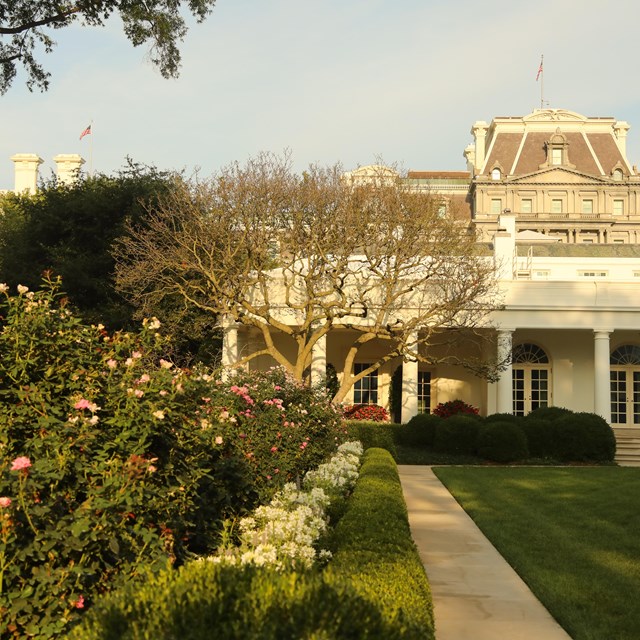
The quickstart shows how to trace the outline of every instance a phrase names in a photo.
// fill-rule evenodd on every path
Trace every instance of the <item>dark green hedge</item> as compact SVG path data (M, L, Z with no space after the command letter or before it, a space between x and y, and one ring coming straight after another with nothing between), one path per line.
M68 636L69 640L256 640L296 640L300 638L390 638L399 640L413 636L403 636L384 619L375 603L358 594L348 583L326 580L319 572L279 574L266 568L221 566L208 561L195 561L176 571L166 571L150 578L142 588L120 590L96 605L87 615L83 623Z
M347 421L347 429L349 439L359 440L362 444L364 449L375 447L386 449L394 456L396 455L395 443L398 430L403 429L401 425L394 423L381 423L369 421Z
M388 451L374 448L366 451L360 477L346 512L334 531L334 557L326 571L327 578L334 584L349 583L356 592L375 605L385 623L405 639L433 639L433 610L430 589L426 575L410 532L405 504L395 462Z
M616 443L612 428L600 417L592 413L576 413L562 407L545 407L533 411L525 417L496 413L483 418L478 416L456 415L446 419L427 414L419 414L405 424L349 422L349 435L363 443L364 448L379 447L387 450L397 459L410 464L417 459L424 463L430 463L429 453L437 452L431 458L438 458L436 463L443 464L442 456L465 459L472 457L499 462L511 462L531 458L557 462L609 462L614 459Z
M495 420L483 423L480 427L477 444L478 455L488 460L503 463L526 459L529 453L527 438L520 424L516 422Z

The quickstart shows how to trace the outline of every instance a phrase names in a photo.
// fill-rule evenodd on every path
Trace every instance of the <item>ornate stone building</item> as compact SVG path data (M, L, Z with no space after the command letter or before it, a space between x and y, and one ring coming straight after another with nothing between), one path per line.
M481 240L490 241L498 228L498 216L507 210L515 216L517 231L527 231L549 235L560 242L574 244L624 244L640 242L640 175L627 159L626 142L629 125L610 117L587 117L563 109L539 109L524 117L495 117L489 125L483 121L476 122L471 129L475 142L465 150L470 177L469 192L472 219Z

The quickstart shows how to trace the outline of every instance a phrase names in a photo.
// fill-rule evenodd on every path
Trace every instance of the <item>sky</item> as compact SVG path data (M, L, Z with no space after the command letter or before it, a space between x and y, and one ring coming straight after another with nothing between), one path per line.
M182 45L182 69L179 79L166 81L150 63L144 47L133 48L124 35L119 19L112 19L105 28L72 27L56 31L57 48L40 58L52 76L49 92L28 92L21 74L0 101L0 190L13 188L13 164L9 158L16 153L35 153L44 159L40 176L50 178L55 154L76 152L86 159L85 171L112 174L125 166L127 157L140 163L207 175L234 161L243 162L261 152L290 153L297 172L312 164L341 165L347 170L375 162L397 165L406 170L466 170L463 149L472 142L471 127L476 120L490 121L497 116L523 116L542 106L566 109L588 116L611 116L631 124L627 146L631 164L640 164L640 88L637 47L640 6L636 0L563 0L513 1L425 0L218 0L212 13L203 24L193 24ZM542 55L544 59L544 76L535 81ZM78 139L89 123L93 134Z

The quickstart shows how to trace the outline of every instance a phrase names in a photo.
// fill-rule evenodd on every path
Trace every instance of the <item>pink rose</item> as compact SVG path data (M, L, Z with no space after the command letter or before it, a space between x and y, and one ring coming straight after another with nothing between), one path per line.
M0 497L0 507L2 508L6 508L10 506L12 501L11 498L3 496L4 497Z
M12 471L18 471L27 469L32 466L32 464L29 458L24 456L20 456L13 460L11 468Z

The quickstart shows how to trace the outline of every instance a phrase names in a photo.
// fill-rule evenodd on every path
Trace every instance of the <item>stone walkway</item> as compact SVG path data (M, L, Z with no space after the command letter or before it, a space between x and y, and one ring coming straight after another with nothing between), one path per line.
M515 572L496 550L428 467L424 466L400 465L398 469L407 506L411 531L427 573L433 596L437 640L571 640Z

